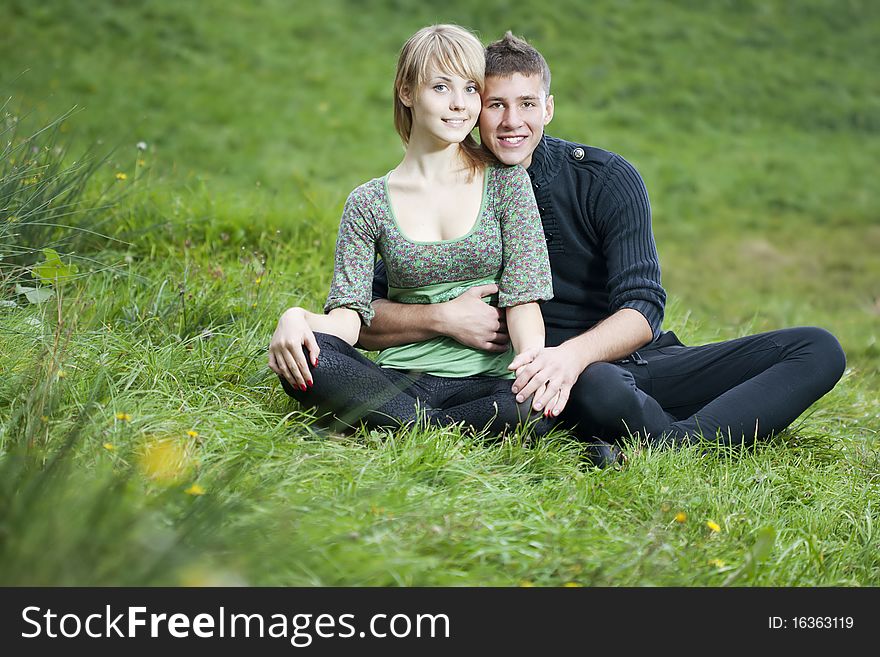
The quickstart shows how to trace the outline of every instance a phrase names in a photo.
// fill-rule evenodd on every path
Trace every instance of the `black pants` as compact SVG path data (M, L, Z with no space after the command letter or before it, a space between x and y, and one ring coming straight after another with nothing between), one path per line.
M570 400L561 418L581 436L596 436L610 440L637 433L655 444L688 443L701 437L726 444L748 444L782 430L837 383L845 370L845 356L839 343L833 335L823 329L800 326L703 346L685 347L670 332L627 359L614 363L594 363L587 368L573 387Z
M304 392L296 390L280 377L286 393L303 404L333 415L343 425L352 426L362 423L371 428L384 427L395 428L415 422L422 416L431 426L446 426L462 423L471 430L500 434L528 423L532 432L538 436L546 434L554 423L530 411L530 401L518 404L511 390L512 380L486 376L454 378L382 368L365 357L341 339L328 334L314 333L321 350L317 367L310 367L314 385Z

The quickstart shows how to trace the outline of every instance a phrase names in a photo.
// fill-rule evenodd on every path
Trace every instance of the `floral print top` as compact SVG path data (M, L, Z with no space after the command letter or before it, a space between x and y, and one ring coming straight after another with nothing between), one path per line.
M486 168L481 210L471 230L461 238L431 242L411 241L399 228L390 204L387 183L388 175L371 180L356 188L349 196L345 205L337 239L333 281L324 311L346 306L358 312L363 322L368 326L374 314L371 306L373 271L377 251L387 266L390 299L403 302L420 303L442 302L457 296L470 287L493 279L499 286L498 307L505 307L552 298L552 282L546 244L540 217L527 172L520 166L493 165Z

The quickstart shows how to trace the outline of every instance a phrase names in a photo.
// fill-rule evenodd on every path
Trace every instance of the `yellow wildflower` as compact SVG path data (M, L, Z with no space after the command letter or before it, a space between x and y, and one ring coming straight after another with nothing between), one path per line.
M193 430L189 430L185 433L191 438L197 438L199 435L199 433Z
M574 588L581 587L582 585L576 582L572 582L570 581L563 584L563 587L570 588Z
M534 587L534 583L530 581L526 580L519 582L519 586L525 588L530 588Z
M106 443L103 443L103 447L108 451L115 451L115 447L112 443L108 442L104 442Z
M256 285L260 285L262 282L262 276L258 276L254 281L254 282Z
M719 532L721 531L721 527L715 522L711 520L709 520L706 524L708 528L714 532Z
M687 514L684 512L678 512L675 517L674 520L679 523L685 523L687 519Z
M194 483L186 489L184 491L186 494L194 496L200 496L205 494L205 490L200 484Z
M127 174L123 172L117 172L115 175L116 180L123 181L127 179Z
M118 420L125 422L131 421L132 417L130 414L122 412L117 412L114 417Z
M177 441L166 439L154 439L146 444L139 460L139 464L144 475L151 479L160 483L169 484L178 480L187 474L193 464L191 456L184 447Z
M10 223L14 223L18 221L18 217L14 216L11 216L7 218L7 222Z
M58 370L57 375L58 378L65 378L67 374L66 371L62 370Z
M718 568L723 568L726 564L723 560L715 558L708 560L708 565L714 566Z

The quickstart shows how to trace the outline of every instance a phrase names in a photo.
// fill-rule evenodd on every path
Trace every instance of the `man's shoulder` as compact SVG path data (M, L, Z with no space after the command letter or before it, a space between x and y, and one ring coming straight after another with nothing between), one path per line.
M544 140L548 155L554 159L565 162L572 166L579 167L597 166L602 167L606 166L621 158L620 154L598 147L545 135Z
M544 135L545 161L551 164L547 169L557 172L567 169L579 178L587 177L600 187L613 186L623 186L628 188L644 184L637 168L620 154L606 149Z

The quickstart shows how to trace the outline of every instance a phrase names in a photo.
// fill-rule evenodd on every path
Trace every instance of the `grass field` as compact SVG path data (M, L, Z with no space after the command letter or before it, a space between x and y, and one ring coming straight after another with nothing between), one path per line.
M7 585L445 585L880 586L880 344L880 191L875 181L880 161L879 8L872 2L522 2L445 2L443 11L392 1L362 5L348 1L223 3L6 1L0 7L0 394L0 583ZM336 229L344 199L353 187L394 167L403 153L392 125L390 91L398 49L413 31L435 21L471 26L487 42L509 29L530 39L550 61L557 112L549 133L620 152L640 169L649 189L669 306L665 325L693 344L793 325L822 325L840 338L849 362L842 382L783 434L745 453L691 450L655 452L630 442L626 469L598 471L585 465L569 435L486 444L453 430L335 435L318 429L312 416L287 398L267 368L265 349L280 311L294 304L319 309L329 285Z

